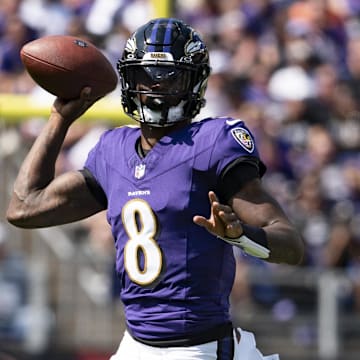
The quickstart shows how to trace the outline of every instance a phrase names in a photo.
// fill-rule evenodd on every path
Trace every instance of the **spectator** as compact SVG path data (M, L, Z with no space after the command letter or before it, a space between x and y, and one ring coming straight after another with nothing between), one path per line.
M4 25L3 34L0 38L0 92L24 92L30 89L27 79L29 78L23 71L24 69L20 57L20 49L25 43L34 39L37 35L34 30L25 25L19 17L15 14L8 16L3 24Z

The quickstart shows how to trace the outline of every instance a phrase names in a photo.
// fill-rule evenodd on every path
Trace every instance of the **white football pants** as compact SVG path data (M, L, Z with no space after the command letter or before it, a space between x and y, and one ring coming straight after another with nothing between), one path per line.
M194 346L184 347L176 347L162 348L145 345L135 340L126 331L117 351L109 360L217 360L217 341L214 341L207 343ZM234 355L233 360L280 360L278 354L276 354L265 356L257 349L254 334L239 328L238 330L241 334L241 338L239 344L234 333L234 340L235 344L234 349Z

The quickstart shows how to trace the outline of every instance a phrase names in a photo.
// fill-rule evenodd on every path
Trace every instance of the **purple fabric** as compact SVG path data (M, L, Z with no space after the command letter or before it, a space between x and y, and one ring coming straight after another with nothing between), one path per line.
M128 328L133 335L146 339L163 339L187 336L229 321L229 295L233 284L235 265L232 247L193 223L193 215L209 216L208 190L216 190L218 178L225 166L240 156L258 156L254 143L245 136L248 132L242 122L224 118L217 118L194 123L161 139L142 160L135 151L135 144L140 135L140 129L126 126L107 131L89 155L86 165L104 190L108 200L107 216L115 239L116 253L116 266L121 284L121 299L124 305ZM136 283L136 276L132 279L131 267L127 265L131 259L131 247L139 237L149 237L155 242L137 248L138 273L147 272L154 261L146 247L160 249L162 265L161 272L157 273L153 283L143 284ZM143 217L143 209L135 212L134 216L128 216L129 210L135 205L152 211Z

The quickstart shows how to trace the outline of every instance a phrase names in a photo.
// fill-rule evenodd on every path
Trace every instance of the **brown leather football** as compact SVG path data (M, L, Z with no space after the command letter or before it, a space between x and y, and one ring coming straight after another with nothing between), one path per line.
M78 97L82 89L86 86L92 87L92 97L97 98L102 97L114 90L117 87L118 77L113 66L101 50L88 41L76 37L63 35L52 35L43 37L27 43L22 48L20 54L23 63L26 69L35 82L43 88L52 94L65 99L70 99Z

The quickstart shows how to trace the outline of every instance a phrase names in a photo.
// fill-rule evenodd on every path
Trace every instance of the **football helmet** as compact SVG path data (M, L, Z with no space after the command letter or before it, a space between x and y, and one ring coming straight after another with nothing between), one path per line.
M120 76L122 96L122 104L125 112L134 119L140 122L159 127L170 126L177 122L191 119L197 115L205 102L204 96L210 71L208 51L204 43L196 31L182 21L174 18L158 18L150 21L133 33L127 41L123 53L122 58L118 60L117 66Z

